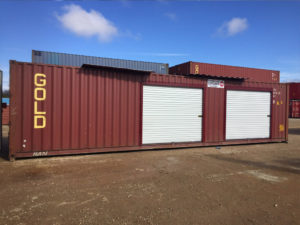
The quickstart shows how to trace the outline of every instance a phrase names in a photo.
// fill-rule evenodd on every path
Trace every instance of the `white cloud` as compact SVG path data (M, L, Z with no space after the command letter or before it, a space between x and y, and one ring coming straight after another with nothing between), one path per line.
M164 15L171 20L174 21L177 19L177 15L174 13L172 13L168 12L170 13L165 13Z
M300 72L296 73L298 72L294 73L286 72L281 72L280 75L280 81L283 82L300 82Z
M61 22L64 27L74 33L80 36L90 37L93 36L97 36L99 40L104 42L111 41L113 37L118 34L118 29L107 19L99 12L92 10L89 12L80 7L79 5L72 4L70 5L64 6L65 13L61 15L57 15L57 19Z
M248 27L248 22L247 18L240 18L237 17L233 18L229 21L224 22L222 26L218 28L217 33L218 34L222 36L233 36L241 32L245 31Z

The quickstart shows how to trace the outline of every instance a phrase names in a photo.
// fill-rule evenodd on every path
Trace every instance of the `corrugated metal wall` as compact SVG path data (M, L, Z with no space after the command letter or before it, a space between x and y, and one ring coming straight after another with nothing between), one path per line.
M24 152L33 151L96 148L120 146L135 146L139 144L140 93L142 74L135 75L131 73L109 70L80 69L80 68L45 65L39 65L27 63L20 63L13 61L11 63L11 92L10 115L12 123L10 148L14 150ZM35 102L34 97L34 75L38 73L46 74L46 101L38 101L38 111L42 112L46 112L46 127L42 129L34 129L34 106Z
M64 154L64 150L74 149L73 154L77 152L106 151L111 148L115 151L127 146L127 150L134 149L140 149L170 147L177 147L172 144L168 146L141 146L142 120L142 84L203 88L204 101L203 108L203 142L193 146L224 144L225 104L225 98L226 88L237 88L268 89L272 91L272 102L271 137L270 141L287 141L287 85L281 84L225 81L225 89L219 88L208 88L206 79L191 78L184 76L152 74L140 72L105 68L97 69L35 64L10 61L10 75L11 79L10 86L11 95L10 104L10 121L11 125L10 140L10 156L19 153L29 153L25 156L38 156L34 152L48 151L57 154ZM36 115L47 118L45 128L34 129L34 119ZM46 78L41 75L36 78L35 74L44 74ZM181 144L180 147L190 146Z
M35 63L52 64L59 65L76 66L80 67L84 64L98 65L103 66L115 67L120 68L125 68L137 70L148 71L153 71L157 73L164 74L168 74L168 64L164 63L145 62L141 61L128 60L99 57L87 56L71 54L40 51L32 50L32 62Z
M225 119L225 93L228 87L232 89L250 89L254 90L267 89L272 90L272 104L271 135L272 139L283 139L287 138L287 111L288 107L287 102L287 84L248 82L225 81L225 88L207 88L207 84L206 80L194 78L188 78L187 76L167 75L169 76L154 74L147 78L146 83L162 85L170 85L174 86L179 85L189 87L204 87L204 99L205 97L204 106L204 133L203 142L217 142L224 141Z
M9 123L9 105L6 106L8 107L2 108L2 124L4 125L8 125Z
M180 74L184 75L195 74L202 74L218 76L231 77L245 77L249 81L259 82L276 83L280 83L280 75L279 71L260 69L243 67L239 67L223 65L212 64L206 63L192 62L183 63L183 64L172 66L169 70L171 74Z
M290 101L289 116L291 118L300 118L300 100L292 100Z
M290 92L289 96L290 100L300 100L300 83L289 83L290 91Z
M208 88L206 89L205 100L206 106L204 107L205 109L205 128L206 126L205 138L207 142L216 142L225 140L224 132L225 130L224 114L225 112L225 94L224 89L218 88Z

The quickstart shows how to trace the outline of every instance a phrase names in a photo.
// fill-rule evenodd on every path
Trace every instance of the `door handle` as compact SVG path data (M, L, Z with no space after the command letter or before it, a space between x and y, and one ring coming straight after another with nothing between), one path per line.
M267 115L267 117L271 117L271 115Z
M203 115L198 115L199 118L203 117L201 116Z

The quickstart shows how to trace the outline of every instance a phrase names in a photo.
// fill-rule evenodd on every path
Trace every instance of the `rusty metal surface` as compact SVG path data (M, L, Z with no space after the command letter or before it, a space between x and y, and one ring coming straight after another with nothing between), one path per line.
M300 100L300 83L289 83L290 92L289 93L289 99L292 100Z
M280 83L280 75L279 71L251 68L222 65L205 63L193 62L189 62L181 64L170 67L169 72L171 74L187 75L192 74L203 74L216 76L231 77L244 77L248 81L262 82L271 83Z
M26 63L10 61L10 89L11 93L10 106L10 121L11 125L10 140L10 157L16 157L41 156L45 155L113 151L196 146L202 146L245 143L274 142L287 140L286 126L287 112L287 86L283 84L234 81L225 81L225 88L207 88L207 79L191 78L185 76L153 74L109 68L101 68L97 69ZM141 145L142 113L142 84L190 87L199 87L204 89L203 142L145 146ZM234 142L224 142L225 114L225 92L227 87L235 88L272 90L272 108L271 139L257 140L245 140ZM42 127L44 121L40 119L34 124L35 116L45 117L46 121L45 128L34 128L35 125ZM35 78L35 74L45 74L45 78L40 75ZM46 98L42 100L44 95L43 88L45 88ZM44 79L46 83L43 87Z

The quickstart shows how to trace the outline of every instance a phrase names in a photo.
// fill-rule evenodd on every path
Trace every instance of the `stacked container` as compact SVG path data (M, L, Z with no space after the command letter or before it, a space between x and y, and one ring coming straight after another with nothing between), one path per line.
M243 77L247 81L251 82L276 83L280 83L280 72L275 70L259 69L255 68L241 67L224 65L212 64L208 63L192 62L191 61L185 63L173 66L169 70L170 74L189 75L205 76L224 77L230 78L239 77Z
M169 65L166 63L161 63L149 62L130 60L119 59L109 58L90 56L62 53L42 51L32 50L32 62L34 63L51 64L58 65L75 66L80 67L84 64L90 64L95 65L112 67L119 68L124 68L136 70L147 71L163 74L168 74L169 69Z

